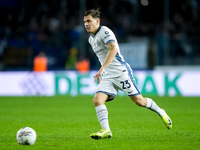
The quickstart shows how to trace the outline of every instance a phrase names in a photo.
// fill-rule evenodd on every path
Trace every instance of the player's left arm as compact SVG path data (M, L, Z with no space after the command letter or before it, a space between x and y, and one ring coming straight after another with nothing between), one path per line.
M96 82L96 78L98 81L99 84L100 82L101 77L102 79L102 75L107 66L110 64L116 55L117 54L117 50L116 45L114 41L111 41L111 42L107 44L107 48L109 49L109 52L106 59L104 63L101 67L97 74L94 76Z

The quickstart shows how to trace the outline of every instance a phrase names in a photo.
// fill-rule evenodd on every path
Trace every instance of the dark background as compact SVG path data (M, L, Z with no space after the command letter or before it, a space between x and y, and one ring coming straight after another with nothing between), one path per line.
M90 69L94 70L99 68L99 64L97 59L87 42L89 34L85 32L83 21L84 10L101 7L101 24L110 27L116 35L119 43L130 42L130 37L147 37L150 41L149 45L148 58L149 65L148 69L152 69L156 66L162 66L173 65L171 66L184 65L196 66L200 65L200 11L200 0L149 0L147 6L143 6L140 0L0 0L0 71L26 70L31 71L33 68L33 58L41 51L45 52L48 59L48 70L74 70L75 68L70 68L66 66L70 57L70 52L77 49L76 61L82 56L90 60Z

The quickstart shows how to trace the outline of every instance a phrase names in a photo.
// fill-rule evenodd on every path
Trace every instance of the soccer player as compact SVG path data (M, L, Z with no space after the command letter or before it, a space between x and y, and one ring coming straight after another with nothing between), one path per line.
M96 110L97 116L102 128L99 132L94 133L90 135L92 139L112 138L112 133L109 126L108 117L108 112L105 103L107 101L113 100L117 94L118 90L124 91L132 100L134 102L139 106L145 107L157 113L163 121L167 128L170 129L172 128L172 122L171 120L164 110L159 107L151 98L144 98L141 94L136 85L132 70L129 65L124 59L120 52L119 46L116 38L114 34L108 27L100 25L100 13L99 9L93 9L85 12L84 19L84 24L87 32L91 33L89 38L89 42L94 52L97 56L101 64L101 67L94 77L95 81L97 80L98 82L96 93L93 100L94 105Z

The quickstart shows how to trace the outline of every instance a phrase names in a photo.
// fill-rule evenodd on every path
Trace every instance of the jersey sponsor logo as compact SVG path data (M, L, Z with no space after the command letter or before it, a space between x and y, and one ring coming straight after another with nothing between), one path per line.
M98 54L104 51L102 50L104 49L101 49L94 52L97 54Z

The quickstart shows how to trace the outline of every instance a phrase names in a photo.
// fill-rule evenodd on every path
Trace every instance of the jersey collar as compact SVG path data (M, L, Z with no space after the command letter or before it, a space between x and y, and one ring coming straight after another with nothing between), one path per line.
M99 31L100 30L102 26L100 25L96 32L95 32L94 36L91 34L92 37L94 37Z

